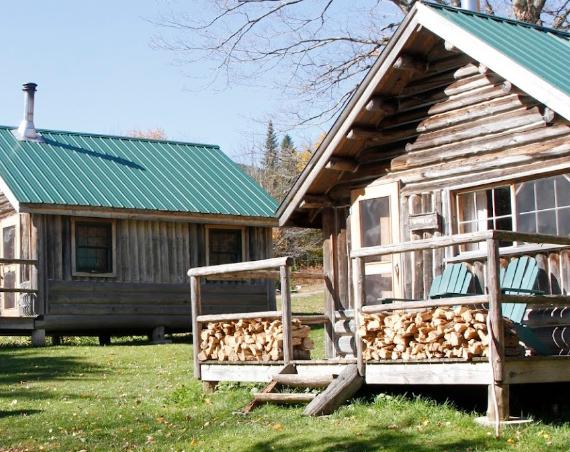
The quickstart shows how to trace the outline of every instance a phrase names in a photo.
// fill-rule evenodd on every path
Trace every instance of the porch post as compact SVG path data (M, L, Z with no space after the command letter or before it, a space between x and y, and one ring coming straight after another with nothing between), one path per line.
M290 278L290 270L288 265L282 265L280 268L280 275L282 307L281 306L282 314L283 348L283 354L284 364L288 365L293 358L292 332L291 329L292 316L291 305Z
M509 416L509 385L503 384L504 376L504 328L502 316L500 280L500 266L499 245L496 237L488 238L486 242L488 252L487 269L487 289L489 300L488 324L490 328L489 335L489 348L490 354L489 359L493 375L493 380L488 389L489 392L487 416L489 420L508 420Z
M199 356L200 348L200 324L197 319L201 312L201 296L200 277L192 276L190 278L191 306L193 343L194 378L201 379L201 370Z
M354 311L355 333L355 339L357 358L357 365L358 371L361 376L365 376L365 364L363 358L363 342L358 332L361 320L361 310L366 298L365 283L365 262L363 258L357 257L355 260L355 265L354 267L356 286L354 301L355 301Z

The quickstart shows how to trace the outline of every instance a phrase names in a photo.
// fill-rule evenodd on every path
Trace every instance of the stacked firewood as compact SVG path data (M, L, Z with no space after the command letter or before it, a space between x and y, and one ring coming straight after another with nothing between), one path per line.
M417 310L413 312L395 311L363 316L359 331L365 346L363 354L365 360L399 360L445 358L457 358L469 360L475 357L488 357L489 336L487 326L487 310L472 308L465 306L450 308L436 308ZM511 320L504 319L505 343L505 355L516 356L524 355L525 349L520 343Z
M215 322L211 322L201 331L199 359L203 361L211 360L236 362L241 361L277 361L283 359L283 330L281 320L253 319L243 319ZM291 329L294 359L310 359L310 350L314 348L314 343L309 337L310 327L302 324L299 320L293 319Z

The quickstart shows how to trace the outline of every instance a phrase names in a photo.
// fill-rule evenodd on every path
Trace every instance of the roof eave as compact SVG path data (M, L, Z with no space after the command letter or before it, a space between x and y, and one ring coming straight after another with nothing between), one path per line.
M398 54L415 28L418 24L416 16L418 2L406 16L369 72L360 84L350 100L337 119L321 144L315 152L300 175L295 182L278 208L276 214L279 221L279 226L286 226L291 216L306 193L313 179L311 175L316 176L323 168L341 139L346 135L357 114L364 106L372 94L377 81L381 78L392 65Z
M143 209L130 209L73 205L42 204L36 203L19 204L19 212L26 213L49 215L60 215L84 217L104 218L138 220L160 220L186 222L192 222L206 224L217 224L243 226L256 226L277 227L277 218L273 217L253 216L208 213L163 211Z
M570 121L570 100L569 96L507 56L486 43L468 31L455 24L439 14L433 8L417 2L417 20L423 26L469 56L498 74L566 119Z

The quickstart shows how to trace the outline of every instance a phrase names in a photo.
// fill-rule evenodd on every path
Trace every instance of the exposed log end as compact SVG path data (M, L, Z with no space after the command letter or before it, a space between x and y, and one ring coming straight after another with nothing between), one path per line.
M370 112L374 112L381 113L387 116L396 113L398 108L397 103L393 101L384 99L380 97L372 97L366 105L365 109Z
M545 121L547 124L551 124L554 120L556 117L556 113L551 109L547 107L544 109L543 116L543 117Z
M356 172L359 166L358 162L350 158L332 157L326 165L325 168L330 170L339 171Z
M413 73L424 72L428 69L429 65L425 60L422 60L410 55L402 55L397 58L393 65L393 68L400 71L412 72Z

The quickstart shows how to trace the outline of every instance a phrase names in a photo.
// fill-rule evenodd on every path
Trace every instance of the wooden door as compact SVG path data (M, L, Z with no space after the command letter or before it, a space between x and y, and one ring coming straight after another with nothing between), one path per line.
M362 190L354 191L352 195L351 219L352 249L374 246L400 243L399 208L399 186L397 182L368 187ZM365 266L366 305L378 304L382 298L396 298L402 296L401 263L400 255L387 255L380 258L367 258Z
M0 246L0 250L2 258L14 259L18 257L18 251L19 247L18 238L18 217L14 216L0 221L1 242ZM15 264L0 264L0 287L5 288L18 288L19 278L18 266ZM1 304L1 315L6 316L19 316L18 301L18 293L7 293L5 292L0 294Z

